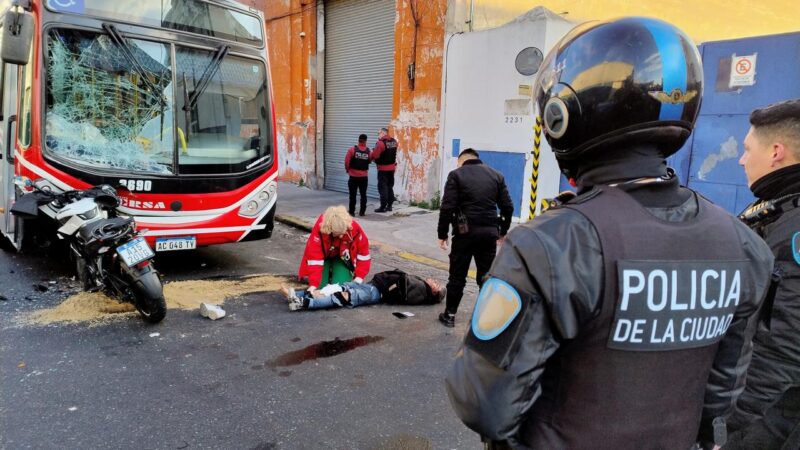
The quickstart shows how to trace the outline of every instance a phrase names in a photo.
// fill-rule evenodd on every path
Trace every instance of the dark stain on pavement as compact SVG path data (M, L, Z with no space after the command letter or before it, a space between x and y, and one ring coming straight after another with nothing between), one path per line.
M252 448L251 450L274 450L278 448L276 443L272 442L264 442L266 443L261 443Z
M276 358L266 362L266 365L271 368L290 366L302 364L304 362L317 359L330 357L344 353L357 348L382 341L384 338L380 336L361 336L345 340L337 338L331 341L323 341L319 343L310 345L302 349L295 351L286 353Z
M299 337L295 337L291 339L291 342L298 342L302 339Z
M291 376L292 372L293 371L282 371L277 374L282 377L287 377Z
M377 445L373 450L433 450L433 445L429 440L423 437L406 434L397 434L389 437L384 441Z

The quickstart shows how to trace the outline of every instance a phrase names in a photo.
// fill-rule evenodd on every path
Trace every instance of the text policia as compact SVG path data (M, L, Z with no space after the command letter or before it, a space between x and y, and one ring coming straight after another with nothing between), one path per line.
M618 291L620 295L608 343L608 347L624 350L653 351L700 347L716 342L724 335L733 319L735 311L741 300L753 292L752 280L742 278L746 272L739 262L636 261L620 261L618 276Z

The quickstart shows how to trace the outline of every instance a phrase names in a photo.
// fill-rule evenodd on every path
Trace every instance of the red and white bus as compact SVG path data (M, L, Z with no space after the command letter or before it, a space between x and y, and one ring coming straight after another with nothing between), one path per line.
M0 231L19 248L28 225L8 212L12 204L23 193L25 182L36 180L58 191L107 184L117 187L122 201L121 212L134 216L139 229L147 229L146 238L157 251L191 249L200 246L266 238L272 234L276 200L277 155L273 104L262 13L239 3L225 0L16 0L2 19L3 64L0 73L0 148Z

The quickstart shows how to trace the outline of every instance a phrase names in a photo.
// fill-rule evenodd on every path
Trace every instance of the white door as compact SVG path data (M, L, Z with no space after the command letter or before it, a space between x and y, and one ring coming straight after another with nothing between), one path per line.
M9 211L15 199L14 177L15 173L13 157L16 138L17 88L17 66L8 64L0 64L0 113L0 232L8 237L13 241L14 225L14 217Z

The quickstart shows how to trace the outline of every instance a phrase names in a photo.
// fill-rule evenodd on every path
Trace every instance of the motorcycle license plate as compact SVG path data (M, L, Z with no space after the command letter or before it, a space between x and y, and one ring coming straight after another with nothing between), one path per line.
M187 250L196 249L196 239L193 235L188 237L170 238L160 238L156 239L156 251L160 252L165 251L170 251Z
M122 258L126 265L130 267L154 256L154 253L147 243L141 236L121 246L117 247L117 252Z

